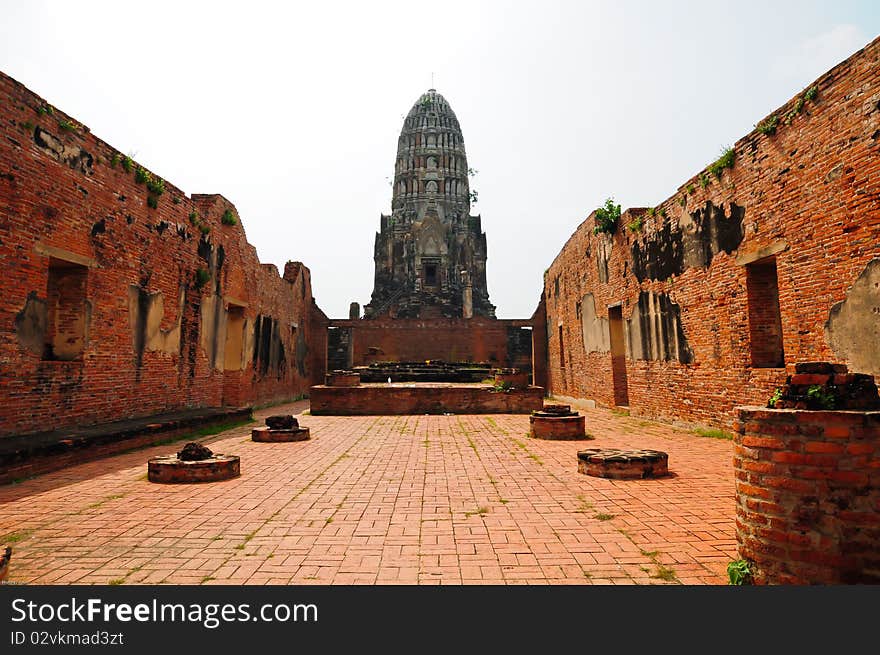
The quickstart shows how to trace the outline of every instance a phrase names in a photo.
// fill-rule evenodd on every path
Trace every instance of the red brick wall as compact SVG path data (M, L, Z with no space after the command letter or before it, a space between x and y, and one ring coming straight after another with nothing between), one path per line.
M592 399L607 406L615 403L611 352L586 346L581 327L582 299L592 293L597 317L608 320L608 307L620 303L625 322L632 320L641 295L665 296L678 307L679 318L669 316L668 334L678 326L691 354L641 359L627 342L626 365L629 407L633 413L662 419L728 426L733 422L735 404L763 404L798 361L848 361L833 351L824 330L832 306L845 300L847 292L873 259L880 255L880 48L879 39L818 79L814 98L801 93L773 113L779 118L774 135L754 131L734 143L735 163L717 177L707 170L685 182L676 193L651 211L640 209L625 211L613 236L594 234L595 217L592 213L574 232L546 272L544 283L549 343L548 361L551 394ZM786 368L752 367L752 347L766 355L767 344L750 342L750 302L759 294L747 288L747 263L775 256L781 326L765 321L754 337L771 339L774 329L781 330ZM708 201L727 216L697 233L698 220L705 218ZM735 215L741 211L741 242L728 250L707 245L712 241L734 243ZM657 331L661 322L655 317L642 327ZM680 269L671 265L684 246ZM857 310L870 322L871 307ZM664 231L682 238L663 240ZM638 278L640 268L654 271ZM762 313L752 306L752 320ZM880 370L880 350L873 365ZM648 254L637 261L635 251Z
M300 265L284 280L274 265L259 263L254 247L247 242L241 220L229 226L220 221L226 210L238 217L233 205L220 195L188 196L166 181L161 195L136 180L137 162L129 173L124 169L124 155L11 78L0 74L0 311L0 437L140 416L190 407L259 404L306 394L312 380L311 325L313 310L309 269ZM265 372L255 365L246 344L242 369L224 371L226 311L229 305L241 306L251 336L258 316L272 318L275 333L270 335L273 363ZM45 359L42 345L55 329L69 330L78 319L84 324L84 347L71 362ZM81 265L82 277L49 289L49 266L56 263ZM40 327L41 316L52 315L53 297L66 286L71 302L61 308L56 325ZM157 325L150 327L137 310L159 299L165 307ZM211 276L202 287L195 280L200 268ZM296 324L301 345L292 342ZM162 343L146 337L151 328Z
M351 387L337 387L318 385L310 389L310 412L314 415L396 415L453 413L458 414L484 414L488 413L527 414L543 407L543 389L534 386L505 392L492 392L488 386L452 386L448 387L421 385L416 387L373 385L363 385Z
M880 412L785 410L740 407L735 444L734 467L736 483L737 536L740 556L751 562L754 581L760 584L843 584L880 582L880 521L877 516L880 502Z
M531 365L530 354L523 355L508 352L508 328L513 327L531 326L531 320L511 320L474 317L470 319L392 319L388 318L355 320L332 320L332 326L351 329L351 366L365 365L377 361L420 361L429 360L487 362L502 367L512 366L529 369ZM376 355L369 354L371 347L380 350Z

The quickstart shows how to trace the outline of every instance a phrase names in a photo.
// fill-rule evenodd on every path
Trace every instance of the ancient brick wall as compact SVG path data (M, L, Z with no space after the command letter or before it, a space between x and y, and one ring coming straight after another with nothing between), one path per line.
M733 161L721 161L685 182L674 195L653 208L628 210L618 219L615 233L593 232L598 223L594 212L574 232L545 274L549 387L554 395L593 399L604 405L628 405L634 414L688 422L730 426L737 404L764 404L796 362L826 360L847 363L852 371L880 374L880 118L880 43L878 39L818 79L786 104L758 122L760 127L733 144Z
M734 469L736 486L737 538L741 557L751 562L754 582L761 584L844 584L880 582L880 554L877 549L880 532L877 509L880 503L880 411L852 411L771 410L759 407L741 407L735 439Z
M283 279L274 265L260 263L233 205L220 195L187 195L93 135L88 129L12 79L0 73L0 299L0 437L202 406L260 404L306 394L313 374L312 300L309 269L298 263L288 264ZM325 347L319 333L317 345L323 354Z
M357 366L384 361L411 361L440 360L450 362L485 362L500 367L516 367L531 371L531 320L497 319L476 317L469 319L396 319L386 318L363 320L331 320L332 325L349 340L334 351L334 361L341 362L343 348L348 348L350 355L348 366Z
M407 415L456 413L461 414L528 414L543 407L543 389L534 386L497 393L486 386L476 385L433 386L429 384L410 387L398 385L391 387L381 384L362 384L358 386L342 387L317 385L310 389L310 412L314 415Z

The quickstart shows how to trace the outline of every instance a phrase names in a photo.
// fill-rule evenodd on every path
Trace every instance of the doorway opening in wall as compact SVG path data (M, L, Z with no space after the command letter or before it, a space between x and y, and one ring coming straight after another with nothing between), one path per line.
M49 262L47 286L47 316L42 359L52 361L68 361L81 360L87 341L87 305L86 295L88 267L51 257Z
M434 287L438 286L438 266L436 262L425 262L423 273L424 287Z
M612 377L614 404L618 406L629 406L627 373L626 366L624 331L622 308L619 304L608 308L610 335L610 344L612 363Z
M749 322L749 339L751 366L755 368L781 368L785 366L778 284L777 265L775 255L746 265L747 298Z

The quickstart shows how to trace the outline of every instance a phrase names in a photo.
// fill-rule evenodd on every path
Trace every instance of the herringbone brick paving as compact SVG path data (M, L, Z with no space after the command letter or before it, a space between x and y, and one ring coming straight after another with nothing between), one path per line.
M527 415L298 417L311 431L311 441L275 444L251 442L249 424L202 440L216 452L241 455L241 477L224 482L192 485L160 485L146 481L147 458L177 451L183 442L126 453L0 487L0 534L15 547L8 581L26 584L622 584L726 584L726 564L736 556L732 443L601 409L584 409L591 441L544 441L527 438ZM576 450L594 446L653 448L669 452L670 478L617 482L578 474ZM300 403L256 412L258 423L269 414L302 412L308 405Z

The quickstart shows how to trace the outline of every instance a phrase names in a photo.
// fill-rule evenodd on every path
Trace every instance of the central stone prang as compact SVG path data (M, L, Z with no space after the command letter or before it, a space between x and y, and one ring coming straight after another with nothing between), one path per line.
M231 479L240 475L240 457L232 455L216 454L202 444L195 442L188 442L177 454L151 458L148 462L148 481L156 483L187 483L210 482Z
M300 426L297 419L293 415L275 415L265 418L266 426L252 429L252 440L256 442L293 442L302 441L310 439L310 433L309 428Z
M585 433L585 417L576 412L571 410L569 405L561 404L545 404L543 410L534 411L530 416L530 428L529 437L552 440L576 440L591 439Z

